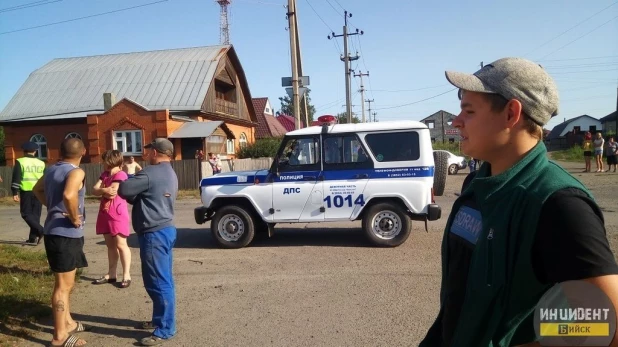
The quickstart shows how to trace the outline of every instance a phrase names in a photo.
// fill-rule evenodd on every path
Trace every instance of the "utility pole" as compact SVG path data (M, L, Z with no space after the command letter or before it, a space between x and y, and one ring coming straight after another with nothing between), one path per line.
M370 100L366 100L364 101L368 103L368 108L369 120L371 123L371 114L372 116L371 107L371 103L375 101L372 99Z
M293 111L295 119L295 129L300 129L301 125L299 95L299 85L297 52L296 33L296 4L295 0L288 0L287 16L288 18L290 33L290 41L291 61L292 69L293 107Z
M484 66L484 64L481 60L480 65L480 67L483 68Z
M361 72L358 74L353 75L356 77L360 77L360 89L361 95L362 113L362 123L366 123L365 112L365 103L363 102L364 98L364 91L365 91L363 83L363 76L369 76L369 71L366 71L368 72L364 74Z
M373 122L376 122L376 116L377 114L374 110L373 115Z
M351 81L351 76L350 61L358 60L360 57L357 52L356 57L352 57L348 52L348 36L355 35L362 35L365 33L357 28L355 33L348 33L347 28L348 22L348 18L352 18L352 14L344 10L344 19L343 34L337 36L334 32L328 36L328 40L329 39L343 36L344 44L344 55L340 58L345 64L345 71L346 93L346 113L348 117L348 122L352 124L351 98L351 93L350 89Z

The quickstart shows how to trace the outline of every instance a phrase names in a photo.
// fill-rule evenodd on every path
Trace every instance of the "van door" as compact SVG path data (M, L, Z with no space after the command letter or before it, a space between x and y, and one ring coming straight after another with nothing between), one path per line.
M365 203L363 193L368 181L373 173L373 162L368 156L366 150L355 133L325 135L323 139L323 147L324 155L323 176L325 220L338 220L349 219L355 210L362 208Z
M324 214L320 211L322 191L322 186L317 184L319 178L321 174L320 147L319 135L302 137L286 138L283 152L279 154L278 175L273 175L273 198L274 222L295 222L301 220L319 221L324 219ZM314 199L318 196L319 200Z

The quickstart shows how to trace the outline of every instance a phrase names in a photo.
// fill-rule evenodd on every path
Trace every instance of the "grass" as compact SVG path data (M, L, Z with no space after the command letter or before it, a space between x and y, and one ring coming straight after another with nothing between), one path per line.
M557 151L549 152L553 160L563 161L576 162L583 162L584 159L583 150L580 146L575 146L568 149Z
M54 284L54 278L49 269L45 252L11 245L0 245L0 345L8 345L16 340L6 339L9 335L13 337L25 337L31 334L25 327L41 318L51 316L50 299Z

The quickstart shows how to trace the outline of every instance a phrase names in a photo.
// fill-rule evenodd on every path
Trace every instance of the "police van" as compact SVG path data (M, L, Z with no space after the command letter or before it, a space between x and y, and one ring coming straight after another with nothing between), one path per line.
M224 173L204 178L200 185L202 205L194 210L196 224L202 224L210 220L210 230L221 248L241 248L250 244L256 233L263 232L273 237L275 223L307 223L361 220L364 233L374 245L393 247L403 244L411 233L412 220L423 221L427 231L427 222L441 218L441 208L435 203L434 196L443 195L448 166L446 157L442 152L433 152L429 129L424 123L413 121L391 121L355 124L337 124L335 116L319 117L320 125L292 131L285 135L270 169L264 170Z

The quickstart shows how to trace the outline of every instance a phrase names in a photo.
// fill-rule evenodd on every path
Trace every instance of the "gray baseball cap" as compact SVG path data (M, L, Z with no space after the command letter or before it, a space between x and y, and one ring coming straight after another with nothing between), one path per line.
M447 80L452 84L462 90L484 93L494 93L502 96L509 100L516 99L520 101L523 107L523 112L538 124L542 126L548 123L550 119L558 114L559 102L558 89L552 77L538 64L522 58L509 57L500 59L485 66L473 74L449 71L445 72Z
M144 146L144 148L150 148L154 149L158 152L165 154L166 154L171 157L173 155L174 149L172 142L165 138L156 138L150 143Z

